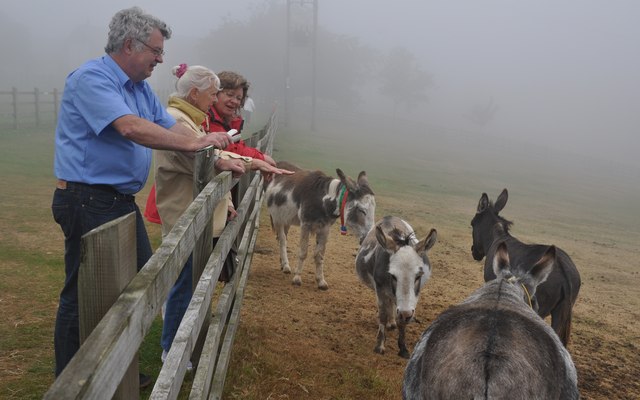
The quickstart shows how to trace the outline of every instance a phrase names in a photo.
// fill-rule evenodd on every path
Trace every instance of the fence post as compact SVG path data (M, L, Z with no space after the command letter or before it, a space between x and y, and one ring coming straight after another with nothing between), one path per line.
M78 292L80 335L80 343L82 344L109 309L116 301L122 291L136 274L137 270L136 251L136 216L133 212L92 230L82 237L82 254L78 277ZM138 356L135 355L113 398L125 400L139 398Z
M13 116L14 124L13 122L14 129L18 129L18 112L17 107L18 93L17 88L13 87L12 90L12 96Z
M211 222L208 223L203 232L196 242L193 253L192 276L192 288L195 289L213 249L213 227ZM194 167L194 177L193 196L195 199L198 195L211 180L214 175L214 146L208 146L196 152ZM206 329L202 329L194 347L192 355L192 361L195 365L200 358L205 338L207 333ZM209 305L209 310L206 315L203 325L203 327L208 327L211 313Z
M59 96L58 89L56 88L53 89L54 116L54 120L57 125L58 112L59 106Z
M39 102L39 90L36 86L36 88L34 88L34 102L35 116L36 126L40 126L40 121Z

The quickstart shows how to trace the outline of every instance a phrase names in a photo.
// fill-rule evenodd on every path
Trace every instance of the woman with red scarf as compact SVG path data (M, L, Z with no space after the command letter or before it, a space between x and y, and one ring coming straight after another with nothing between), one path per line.
M239 131L235 134L240 136L244 122L240 115L240 111L246 99L249 88L249 83L242 75L229 71L223 71L218 74L221 84L221 90L217 95L217 101L208 109L208 117L203 126L206 132L227 132L232 129ZM276 164L273 158L252 147L247 146L243 140L240 140L235 143L231 143L225 150L241 155L263 160L275 167Z

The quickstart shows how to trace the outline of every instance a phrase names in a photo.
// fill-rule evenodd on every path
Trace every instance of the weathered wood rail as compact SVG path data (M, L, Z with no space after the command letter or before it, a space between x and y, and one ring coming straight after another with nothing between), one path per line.
M137 352L189 255L194 252L194 293L151 394L151 399L175 399L179 394L190 358L197 364L189 399L219 399L222 393L243 297L257 235L262 198L262 176L258 173L245 174L240 180L234 180L229 172L222 173L209 181L208 171L212 171L211 149L198 152L194 177L194 190L200 192L140 272L135 273L135 215L131 214L97 228L83 237L83 262L79 279L81 320L82 346L45 395L45 399L128 399L139 398ZM229 223L213 249L210 230L212 215L216 205L236 183L239 194L238 217ZM231 281L225 285L212 303L223 263L234 242L238 245L238 265ZM270 155L277 126L275 112L265 127L246 141Z

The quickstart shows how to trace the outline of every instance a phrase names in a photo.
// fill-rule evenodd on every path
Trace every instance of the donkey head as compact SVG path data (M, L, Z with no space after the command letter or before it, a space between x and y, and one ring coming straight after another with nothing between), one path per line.
M397 319L402 323L408 323L414 315L420 289L430 277L431 267L427 255L427 251L432 248L437 239L437 231L433 228L426 237L418 243L413 232L405 232L395 229L386 234L379 224L376 228L376 238L379 244L390 254L389 265L389 273L393 292L396 297L396 305Z
M537 287L541 284L546 281L548 277L555 265L556 255L556 247L551 245L542 256L527 272L523 272L519 269L512 271L510 266L509 257L506 244L503 242L498 245L495 253L492 265L497 278L514 284L521 290L524 301L537 313L538 309L538 303L535 295Z
M345 224L347 228L351 229L358 238L360 244L361 243L372 228L375 222L375 208L376 206L374 194L369 185L365 170L359 173L357 182L345 175L340 169L335 169L338 175L340 180L345 186L348 192L347 199L344 209L344 214Z
M482 193L481 197L478 204L477 211L471 222L473 242L471 250L473 257L476 261L482 260L485 256L487 250L493 241L494 237L494 228L497 223L501 223L504 232L508 232L508 229L511 223L498 215L507 203L508 195L506 187L498 197L494 205L492 204L486 193Z

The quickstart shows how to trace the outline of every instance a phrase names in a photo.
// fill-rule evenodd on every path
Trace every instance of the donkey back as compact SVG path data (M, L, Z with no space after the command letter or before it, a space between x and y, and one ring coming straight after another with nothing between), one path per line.
M531 298L535 295L536 287L547 279L555 264L556 248L550 247L528 273L510 269L506 244L502 243L498 247L492 260L492 265L497 278L485 284L462 303L442 313L423 334L406 368L403 389L403 399L578 399L577 374L570 356L555 333L531 308Z

